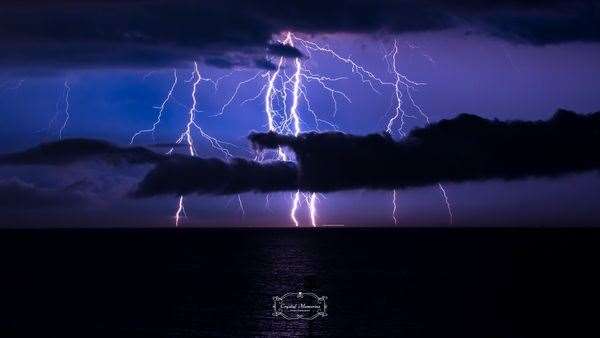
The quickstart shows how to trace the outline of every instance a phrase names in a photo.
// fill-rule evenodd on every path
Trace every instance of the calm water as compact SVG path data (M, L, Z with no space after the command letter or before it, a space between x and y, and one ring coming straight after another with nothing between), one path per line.
M0 337L24 336L53 337L71 336L182 337L205 336L302 336L317 335L423 337L545 337L550 333L571 337L598 336L597 322L600 281L596 272L600 262L600 230L397 229L249 229L215 230L170 229L166 230L60 230L0 231ZM328 297L328 316L310 321L290 321L272 316L272 297L298 291L310 291Z

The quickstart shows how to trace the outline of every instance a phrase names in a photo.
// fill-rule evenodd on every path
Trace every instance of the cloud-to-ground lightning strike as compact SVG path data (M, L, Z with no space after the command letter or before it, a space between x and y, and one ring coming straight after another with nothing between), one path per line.
M333 123L320 119L311 107L304 79L308 83L314 81L318 83L322 89L330 93L334 106L334 118L338 108L337 96L341 97L351 104L350 97L343 92L331 87L329 83L348 79L348 76L333 77L323 76L308 69L303 65L302 58L294 57L291 66L294 72L290 75L286 72L287 60L283 57L279 57L276 61L274 70L265 72L260 78L266 79L267 83L261 87L259 95L264 91L264 108L267 118L267 130L283 134L298 136L303 131L302 127L304 123L300 117L299 106L301 100L306 105L306 110L313 115L315 123L315 130L319 131L319 122L325 123L337 131L337 126ZM413 81L399 71L397 66L398 45L396 39L391 51L385 55L384 59L388 65L389 73L393 76L393 80L385 80L351 58L342 56L331 48L322 46L315 42L301 38L290 32L286 32L284 39L277 42L292 47L300 47L302 52L310 56L314 53L322 53L343 64L349 65L352 73L357 75L361 81L377 94L381 94L381 89L388 87L392 89L394 104L393 114L389 119L385 127L386 132L392 135L396 132L402 137L406 136L405 126L407 118L417 118L404 109L405 96L411 107L428 125L430 121L428 116L412 97L412 90L426 83ZM316 194L304 194L304 200L309 208L312 224L316 225ZM292 206L290 212L290 218L295 225L299 225L298 219L296 215L301 203L300 192L292 195ZM222 108L220 114L230 105L238 94L240 87L259 78L259 73L252 77L238 83L235 91ZM283 149L277 148L276 159L285 161L290 160L291 154L286 153ZM438 185L443 196L452 222L452 213L448 199L443 186ZM396 190L393 194L393 221L397 223L395 213L397 209L396 202ZM257 159L264 159L263 153Z
M309 54L312 52L321 52L329 55L341 62L350 65L352 72L358 74L362 82L368 84L373 91L379 93L375 86L390 86L392 89L395 103L394 112L386 125L386 132L393 134L394 130L394 124L399 121L399 127L396 129L403 138L406 134L405 129L405 118L415 118L415 116L409 114L403 109L404 104L403 100L405 94L412 107L422 117L426 124L430 123L429 117L424 111L414 100L412 96L412 90L416 87L424 85L426 83L413 81L399 71L397 67L397 56L399 52L398 45L396 39L390 53L384 56L390 72L394 76L394 81L386 81L377 76L372 72L350 58L342 57L332 49L327 47L323 47L314 42L294 36ZM453 215L450 203L445 189L442 184L437 184L444 199L449 215L449 221L452 225L453 219ZM394 189L392 202L393 204L393 221L397 225L396 210L397 193Z
M403 107L404 103L403 100L405 94L407 96L412 108L416 110L428 125L430 121L428 116L419 105L417 105L412 96L411 92L415 87L425 85L425 83L410 80L407 76L399 72L397 65L398 45L395 39L391 53L385 55L384 58L388 64L389 71L394 77L394 81L387 81L382 79L366 68L350 58L341 56L331 48L323 47L312 41L307 40L294 36L301 44L308 53L315 52L321 52L329 55L340 62L350 65L352 72L358 74L362 82L368 84L373 91L380 93L376 87L383 86L392 86L395 104L394 112L386 125L386 132L393 134L395 122L399 121L399 127L396 129L402 138L407 134L404 130L406 118L415 118L414 115L407 114ZM443 197L448 210L450 223L453 222L452 210L444 187L440 184L437 184ZM393 207L392 217L395 224L397 224L396 212L397 208L396 201L396 196L397 192L394 189L392 201Z
M65 129L70 118L70 111L69 113L70 104L69 100L70 96L70 86L68 80L65 80L64 85L65 90L64 91L64 99L65 107L64 114L65 112L65 117L64 121L59 130L59 139L62 139L62 135L64 130Z
M188 120L184 129L179 138L177 139L176 144L183 142L187 144L190 156L197 156L197 151L195 150L192 132L193 128L197 129L202 137L207 140L213 148L223 153L227 158L232 156L228 149L224 147L223 142L207 134L196 121L195 115L198 111L197 104L197 89L201 81L206 81L214 83L212 80L202 77L199 71L197 62L194 60L194 70L190 81L193 81L192 86L192 91L191 95L192 103L188 112ZM185 212L183 196L180 196L178 208L175 214L175 225L178 226L180 222L181 217ZM173 148L169 151L172 152Z
M311 224L314 228L315 227L317 226L316 219L317 215L316 204L316 193L312 193L310 196L308 203L310 211L310 214Z
M184 201L184 197L182 196L180 196L178 202L178 207L176 211L175 218L175 226L177 227L179 224L180 218L183 214L184 217L187 217L185 212Z
M173 68L173 81L167 94L163 100L160 106L156 107L158 110L157 116L151 128L145 129L140 130L133 134L130 140L130 144L134 143L136 137L142 134L147 133L152 133L154 137L154 133L157 127L160 123L162 119L162 116L167 104L171 98L178 81L177 70ZM178 202L178 206L175 215L175 224L176 228L179 225L181 216L185 216L184 197L180 195ZM170 154L175 150L172 147L166 154ZM149 75L147 74L144 79Z
M268 86L265 98L265 111L267 114L268 125L269 131L276 131L282 133L289 133L298 136L301 132L301 119L298 110L301 95L307 96L302 91L302 60L298 57L294 57L294 74L290 77L286 75L284 69L282 69L284 58L280 57L276 69L273 74L268 74ZM299 222L296 214L300 205L300 191L296 191L293 195L292 204L290 211L290 217L295 226L299 227ZM276 125L275 118L277 114L273 107L274 93L279 93L281 97L281 102L283 106L283 120L279 126ZM316 197L315 193L311 193L310 199L305 196L310 213L311 223L314 228L316 225ZM286 91L287 87L290 82L292 87L290 91L292 96L292 100L288 115L285 110L287 95ZM293 35L289 31L282 43L293 47ZM275 86L275 82L282 73L286 80L282 80L282 88L278 90ZM289 158L283 150L279 147L278 152L278 157L284 161ZM288 127L291 124L293 128Z
M347 94L334 88L329 84L337 81L350 79L346 76L334 77L320 75L305 67L302 57L294 57L289 64L293 70L289 75L287 71L288 61L284 56L279 56L275 63L275 69L264 72L259 72L237 84L233 93L215 116L221 116L238 95L241 87L258 79L267 80L255 97L244 100L243 103L257 99L264 91L264 110L266 114L268 130L282 134L298 136L303 130L304 123L299 112L301 101L303 106L314 118L315 130L319 131L319 124L323 123L337 131L338 127L333 123L319 118L311 106L305 83L315 82L331 96L334 108L333 117L337 113L338 107L337 96L351 104L351 100ZM388 87L392 89L394 104L393 112L385 127L386 132L392 134L396 132L402 137L406 136L405 126L406 118L415 118L420 115L427 125L430 119L414 100L411 93L414 88L426 84L421 82L412 81L398 70L397 65L398 46L395 40L392 50L383 57L394 80L384 80L349 57L343 57L332 49L299 37L288 31L279 43L296 48L298 47L309 56L314 52L322 53L341 63L349 65L352 73L357 75L360 81L376 93L380 94L382 89ZM198 85L203 81L211 82L216 88L217 82L202 77L198 69L198 64L194 61L194 69L188 82L192 82L192 102L188 112L188 120L176 143L186 143L190 156L197 156L192 133L193 128L215 149L221 152L227 157L232 157L223 142L207 134L196 122ZM297 214L301 204L307 203L311 225L317 226L316 194L296 191L291 198L290 218L296 227L300 225ZM152 128L140 130L132 136L131 143L141 134L154 132L171 97L177 83L177 74L174 69L173 74L174 79L167 95L160 106L156 107L159 111ZM286 161L294 160L293 153L289 153L280 147L276 150L274 159ZM178 226L185 212L183 196L180 196L178 207L175 216L175 222ZM438 184L452 222L452 210L444 186ZM393 206L392 219L397 225L396 210L397 192L393 191L392 201ZM417 115L408 114L404 108L405 98ZM261 161L265 159L265 152L257 155L255 159ZM240 211L245 212L239 195ZM175 149L171 148L168 153L172 153Z
M395 226L398 222L396 217L397 205L396 201L397 199L397 191L395 190L393 190L392 195L392 205L393 203L392 218Z
M438 188L439 188L447 208L449 215L449 223L452 224L453 224L453 214L451 205L445 189L443 185L440 183L438 183Z
M418 83L406 81L406 76L400 73L397 68L397 55L399 51L397 43L395 39L394 44L391 52L384 57L388 62L389 70L395 77L395 81L393 86L396 104L393 116L390 118L386 127L386 132L392 134L393 130L392 129L395 121L400 120L400 125L398 129L399 134L403 137L407 134L404 130L405 122L405 118L415 118L415 116L406 114L406 113L402 107L403 103L403 96L401 88L403 86L411 104L418 112L422 117L427 125L430 124L430 120L428 116L419 105L416 104L411 94L412 84L418 84ZM444 186L440 183L438 183L438 187L445 202L449 217L449 223L453 224L453 212ZM397 209L396 200L396 189L393 192L393 219L395 224L397 224L395 213ZM391 61L388 60L391 56Z
M192 102L187 113L188 118L186 123L184 129L175 143L180 144L184 142L187 146L190 156L197 156L192 132L195 128L200 134L214 149L223 153L225 157L232 157L230 151L225 147L225 143L213 137L205 132L196 121L196 113L199 112L198 108L197 95L198 87L201 82L210 82L216 89L220 79L216 81L204 77L200 74L197 62L193 62L193 71L190 78L187 82L192 82L191 100ZM143 129L133 134L130 143L134 142L136 137L145 133L154 133L157 127L160 123L167 104L171 99L178 81L177 72L175 68L173 71L173 81L167 94L159 107L154 107L158 109L157 117L150 129ZM177 209L174 216L175 222L175 226L179 226L182 217L187 217L184 204L184 196L180 196L178 202ZM172 147L166 154L172 154L175 149ZM240 196L238 200L243 211L241 197Z

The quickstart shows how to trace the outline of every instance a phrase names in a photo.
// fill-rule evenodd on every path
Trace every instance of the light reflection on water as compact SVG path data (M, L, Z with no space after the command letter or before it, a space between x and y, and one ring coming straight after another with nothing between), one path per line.
M153 336L165 337L228 336L311 336L504 337L531 336L531 330L548 330L564 319L559 309L577 310L572 300L590 299L600 281L587 272L600 255L600 232L512 230L422 229L311 229L217 229L46 231L5 232L0 238L0 267L7 278L0 279L0 336L18 336L24 332L36 336ZM298 290L328 297L328 316L308 321L273 318L273 297ZM563 307L547 306L549 293L553 295L552 302L562 301ZM553 291L569 289L569 298Z

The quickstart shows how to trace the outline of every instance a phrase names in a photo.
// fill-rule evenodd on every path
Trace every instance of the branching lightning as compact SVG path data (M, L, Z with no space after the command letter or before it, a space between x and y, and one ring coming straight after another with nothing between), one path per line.
M317 121L316 113L310 108L310 104L302 83L302 79L315 80L330 92L335 102L335 94L338 93L347 98L345 94L341 92L333 90L326 85L325 81L335 80L327 77L316 76L310 72L303 72L302 61L300 57L295 57L293 61L294 70L293 75L289 76L285 71L284 66L284 57L279 57L276 68L272 73L268 71L265 75L268 81L265 95L264 108L267 118L268 130L284 134L291 134L297 137L302 131L302 122L299 111L300 98L303 97L309 109ZM290 212L290 218L296 227L300 226L297 216L297 212L300 206L301 201L300 196L301 192L298 190L293 194ZM311 192L310 197L303 193L308 208L312 226L316 227L316 194ZM284 40L279 42L294 47L294 35L288 31ZM281 147L277 151L277 159L287 161L289 157ZM287 99L288 91L291 95L291 104L288 114L287 110ZM279 111L274 108L274 103L277 99L283 108ZM277 88L276 83L279 78L282 88Z
M157 127L160 123L162 118L163 113L167 104L171 98L178 81L177 70L173 68L173 81L168 93L160 105L153 108L158 109L157 117L151 128L147 129L143 129L137 132L132 136L130 140L130 144L134 143L136 137L142 134L147 133L152 133L153 137Z
M242 87L254 81L264 81L258 93L253 97L242 100L241 104L256 100L263 95L267 130L286 135L299 136L307 125L302 118L304 112L313 116L313 130L320 131L320 125L326 125L328 129L339 130L337 125L320 117L311 104L307 84L316 83L331 99L333 110L331 115L334 119L339 109L338 99L342 99L351 105L352 100L346 93L335 88L335 82L349 80L351 76L327 76L319 74L308 68L302 57L287 58L279 55L274 61L275 66L273 70L258 72L237 83L232 94L213 117L223 115L234 102L240 93ZM329 57L336 61L349 66L350 72L372 91L381 95L385 88L391 89L393 102L391 114L385 125L386 132L392 135L396 133L401 137L406 136L406 119L419 117L429 125L429 117L413 98L412 91L426 83L411 80L397 69L397 57L400 51L396 40L390 52L383 56L392 79L388 80L378 76L373 72L349 57L344 57L334 50L297 36L291 32L287 32L279 43L298 48L305 54L311 57L313 53L320 53ZM211 83L216 90L220 80L231 75L233 72L214 81L201 75L196 61L192 73L187 81L192 83L191 104L188 108L186 125L175 143L186 145L189 156L198 156L193 137L194 129L214 149L220 152L227 158L232 156L225 143L207 134L196 121L197 107L197 93L199 84L204 81ZM317 193L304 193L298 190L291 195L290 219L295 226L300 226L300 221L297 214L303 204L307 205L311 226L317 226ZM172 98L177 82L177 71L173 69L173 80L169 91L158 108L158 114L151 128L140 130L131 137L130 144L142 134L155 132L168 103ZM255 159L259 161L268 160L295 161L295 155L280 147L274 153L267 150L257 154ZM180 195L178 205L174 218L177 227L185 215L184 197ZM451 206L444 187L438 183L438 187L446 205L451 224L453 220ZM392 219L397 225L397 190L392 193ZM237 195L241 212L245 213L241 197ZM173 154L173 147L166 153ZM407 111L414 111L414 115Z
M424 83L418 83L408 80L406 76L400 73L397 68L397 55L399 51L397 41L394 39L394 44L390 53L385 55L384 59L388 62L388 68L390 72L395 77L395 81L393 85L395 99L396 103L393 116L389 120L386 127L386 132L392 134L393 132L392 128L396 120L400 120L400 125L397 130L402 137L406 136L406 132L404 130L405 122L405 118L415 118L415 116L407 114L403 108L403 95L402 88L404 88L411 105L420 115L424 120L427 125L430 124L430 120L428 116L420 106L416 104L411 93L414 85L420 85ZM451 206L445 189L441 183L438 183L438 187L445 202L449 217L449 223L453 224L453 215ZM395 215L397 209L396 200L396 189L393 192L393 219L395 224L398 224ZM391 61L387 60L391 57Z
M194 61L194 70L190 81L193 81L192 86L192 91L191 95L192 103L188 112L188 120L184 129L179 138L177 139L176 144L184 142L187 144L190 156L197 156L197 152L195 149L192 132L193 128L197 129L202 137L215 149L219 151L225 155L225 157L230 157L232 156L228 149L224 146L224 142L218 140L205 132L196 121L195 115L198 111L197 104L197 91L199 83L203 81L207 81L213 83L216 89L217 83L207 78L202 77L199 71L197 62ZM175 215L175 223L178 227L183 212L185 211L183 200L183 196L180 195L179 206ZM173 148L169 151L172 152Z
M297 136L302 132L303 123L299 109L300 102L304 102L304 108L313 115L315 130L319 131L319 124L325 124L334 130L338 129L337 124L321 119L312 108L305 83L315 82L330 95L334 107L332 116L335 117L338 110L338 97L343 98L347 103L352 103L350 97L342 91L334 88L331 84L343 80L349 80L348 76L331 77L318 74L307 68L303 63L302 58L295 57L289 65L294 68L291 74L287 74L288 61L283 57L277 57L275 70L259 73L238 83L233 94L223 106L219 115L233 102L242 86L259 78L266 79L266 84L262 86L259 93L253 98L244 100L243 103L255 99L264 92L264 110L266 114L268 131ZM406 119L421 117L427 125L430 121L429 117L415 101L412 95L414 89L426 83L413 81L397 69L398 44L395 39L392 50L383 56L393 80L384 79L349 57L344 57L334 50L297 36L288 31L278 43L299 48L310 57L314 53L321 53L330 57L336 61L349 66L351 73L357 75L360 81L377 94L381 94L384 88L391 88L393 95L393 111L385 126L386 132L392 135L397 132L401 137L406 136ZM304 200L309 209L311 224L316 227L316 193L304 194ZM300 192L298 191L292 195L292 205L290 211L290 218L295 225L299 226L297 215L301 203ZM294 159L284 149L278 148L274 159L286 161ZM451 207L444 188L439 184L440 192L445 200L451 223L452 219ZM394 189L392 198L393 208L393 221L397 225L396 210L397 193ZM404 100L409 104L410 109L416 112L417 116L407 113ZM256 159L261 160L265 159L265 154L260 154Z
M184 128L175 144L180 144L184 143L187 147L190 156L195 156L199 155L195 147L193 135L193 130L197 130L204 139L210 144L213 149L220 152L227 158L232 157L231 152L226 148L227 143L221 141L205 132L196 120L196 113L199 113L198 106L197 95L198 87L201 82L210 82L217 90L219 82L223 77L214 81L209 78L204 78L199 71L198 63L194 61L192 74L186 82L192 82L191 101L187 114L188 118ZM145 133L154 133L157 127L160 123L167 104L171 100L178 81L177 72L175 68L173 71L173 81L167 94L159 107L154 107L158 109L157 117L150 129L143 129L133 134L130 143L134 142L136 137ZM182 218L187 218L184 202L184 196L180 196L174 217L175 221L175 226L179 226ZM241 197L237 196L242 212L244 213ZM172 147L166 154L171 154L176 150Z

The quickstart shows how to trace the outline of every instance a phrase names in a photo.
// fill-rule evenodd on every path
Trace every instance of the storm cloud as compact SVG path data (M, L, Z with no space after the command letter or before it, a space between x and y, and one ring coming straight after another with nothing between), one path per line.
M119 164L123 163L134 164L141 164L156 163L165 159L166 156L159 154L142 147L120 147L108 142L100 140L79 138L74 138L53 142L43 143L35 147L22 151L4 155L0 155L0 165L65 165L88 160L100 160L112 164Z
M257 151L282 147L294 152L298 163L280 161L260 162L233 157L230 161L181 155L162 155L141 147L120 147L103 141L80 139L67 140L45 144L21 152L0 156L0 165L67 165L81 161L98 160L113 164L148 164L153 166L130 195L134 197L149 197L159 195L209 194L218 195L248 192L268 192L300 190L314 192L326 192L357 189L397 189L429 185L441 182L458 182L497 179L517 179L531 177L549 177L572 173L600 169L600 112L584 115L560 109L548 121L509 121L489 120L473 115L465 114L413 130L400 141L396 141L387 134L375 134L360 136L334 132L301 134L297 137L268 133L251 133L248 138Z
M278 162L262 163L238 158L228 162L217 159L206 159L194 157L179 157L161 163L151 170L139 184L132 196L139 197L148 197L156 195L169 194L185 195L194 193L219 195L240 193L249 191L258 192L267 192L293 190L298 189L298 172L296 164L292 162Z
M600 11L598 3L592 0L572 0L535 1L521 0L448 2L439 0L420 1L414 0L311 0L290 2L271 0L260 1L232 0L214 1L152 0L136 1L95 0L23 1L9 0L3 2L0 14L0 42L4 48L0 58L0 66L19 67L43 67L57 69L68 67L152 67L175 66L197 59L223 67L246 66L266 66L260 60L267 55L299 56L299 50L271 43L273 35L286 30L309 34L344 32L355 33L397 33L432 31L464 27L466 31L478 32L516 42L540 45L576 41L598 41L600 37Z
M223 161L184 157L171 161L162 162L145 177L134 196L143 197L164 194L225 194L251 191L262 192L293 190L324 192L358 189L395 189L431 185L441 182L458 182L497 179L517 179L531 177L550 177L600 168L600 112L584 115L560 109L548 121L509 121L489 120L474 115L462 114L453 119L441 121L413 131L399 143L386 134L375 134L364 136L351 135L338 132L301 134L297 137L268 133L253 133L248 137L257 150L273 149L284 147L294 152L298 161L298 167L288 162L259 163L245 160L235 160L229 163Z
M399 142L394 141L389 135L376 134L364 136L350 135L338 132L324 133L308 133L295 137L279 135L274 133L254 133L248 137L258 149L284 147L294 151L299 162L299 186L301 190L322 192L352 189L391 189L434 184L438 182L457 182L500 178L511 179L538 176L551 176L600 168L600 154L597 150L600 145L600 111L586 116L560 109L550 120L537 122L488 120L474 115L463 114L451 120L443 120L427 127L413 130L406 138Z

